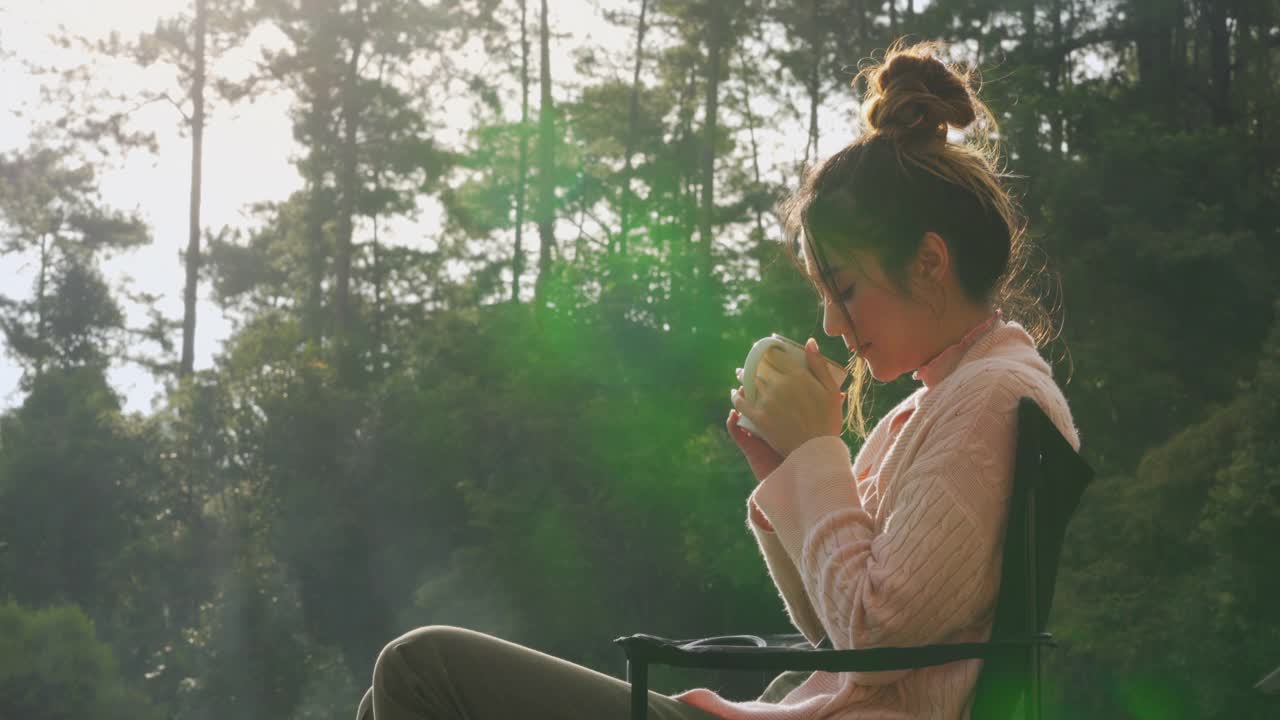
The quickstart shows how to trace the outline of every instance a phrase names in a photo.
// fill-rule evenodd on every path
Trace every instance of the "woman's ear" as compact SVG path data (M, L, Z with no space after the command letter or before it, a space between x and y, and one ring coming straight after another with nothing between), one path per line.
M914 279L925 291L935 315L941 311L934 304L941 301L944 311L946 302L946 277L951 265L948 247L942 237L935 232L929 231L924 234L915 259L912 264Z
M921 279L929 283L942 283L950 266L949 250L944 240L936 233L931 231L925 233L918 251L915 263L917 271Z

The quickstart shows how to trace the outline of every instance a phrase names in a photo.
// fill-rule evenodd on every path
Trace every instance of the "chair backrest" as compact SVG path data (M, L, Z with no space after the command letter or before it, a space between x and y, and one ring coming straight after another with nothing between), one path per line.
M993 623L992 640L1021 637L1044 632L1051 607L1066 527L1094 473L1032 398L1023 396L1018 404L1017 437L1012 494L1008 509L1002 565L1002 574ZM971 715L972 720L1010 720L1016 717L1019 701L1024 701L1022 717L1037 720L1040 716L1040 645L1034 645L983 661Z

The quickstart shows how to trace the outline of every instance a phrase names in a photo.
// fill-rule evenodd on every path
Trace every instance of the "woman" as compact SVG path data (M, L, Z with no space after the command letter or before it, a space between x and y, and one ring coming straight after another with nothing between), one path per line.
M1032 396L1077 450L1080 444L1067 404L1025 326L1004 319L1003 306L1026 306L1029 315L1043 319L1043 309L1022 297L1011 276L1024 251L1020 222L996 171L991 147L949 143L947 127L965 128L981 116L994 133L994 119L969 88L969 78L935 58L935 46L894 44L881 62L862 71L869 84L862 112L869 131L808 173L800 189L784 203L788 250L821 296L826 334L843 338L853 357L848 398L828 376L811 341L808 370L787 373L762 362L755 405L735 389L726 426L760 482L748 500L748 521L793 623L815 645L828 636L836 649L988 640L999 579L1002 525L1011 484L1017 398ZM630 687L626 682L488 635L446 625L414 630L386 646L375 664L373 686L360 705L359 720L459 718L627 718ZM981 660L966 660L922 669L871 673L813 673L792 688L785 673L756 701L732 702L703 687L670 697L649 691L650 718L746 719L967 717ZM865 435L861 405L868 372L885 383L909 371L923 384ZM840 432L846 425L866 440L852 463ZM743 414L752 420L772 445L737 427Z

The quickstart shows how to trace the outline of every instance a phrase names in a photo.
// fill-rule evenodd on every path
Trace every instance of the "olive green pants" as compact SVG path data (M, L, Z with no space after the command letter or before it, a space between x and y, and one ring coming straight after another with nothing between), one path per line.
M630 715L630 683L553 656L476 631L445 625L418 627L387 644L376 659L371 686L359 704L357 720L544 720L626 720ZM714 720L714 715L651 690L648 694L648 717L657 720Z

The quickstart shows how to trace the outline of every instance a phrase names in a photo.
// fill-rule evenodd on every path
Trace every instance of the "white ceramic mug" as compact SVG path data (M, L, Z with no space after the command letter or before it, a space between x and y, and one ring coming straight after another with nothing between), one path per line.
M743 365L742 382L743 392L748 402L755 403L758 397L758 391L755 380L757 368L767 351L776 350L773 364L786 371L807 370L806 350L803 345L775 333L759 340L752 346ZM842 385L847 375L847 368L824 356L823 359L837 385ZM767 440L745 415L740 414L738 425Z

